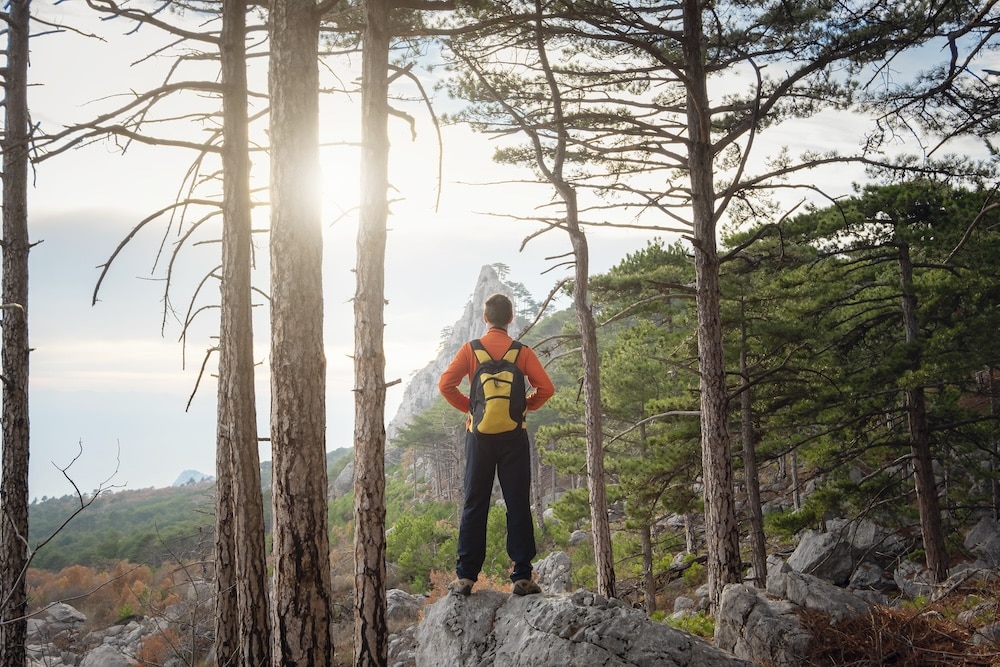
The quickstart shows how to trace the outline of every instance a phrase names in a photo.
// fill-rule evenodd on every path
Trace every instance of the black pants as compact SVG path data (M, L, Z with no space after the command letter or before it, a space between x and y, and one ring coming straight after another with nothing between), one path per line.
M486 558L487 520L490 508L494 477L498 477L506 506L507 518L507 553L514 565L511 580L531 579L532 561L536 554L533 521L530 504L531 472L529 440L526 431L522 432L506 441L481 443L471 431L466 434L466 462L464 486L465 499L459 529L456 570L458 577L476 581Z

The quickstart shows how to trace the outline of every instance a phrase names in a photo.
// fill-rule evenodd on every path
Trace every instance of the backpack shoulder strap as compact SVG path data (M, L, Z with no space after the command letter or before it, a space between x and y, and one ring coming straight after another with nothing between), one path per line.
M503 359L514 364L522 347L522 344L515 340L513 340L507 352L503 355Z
M475 339L469 342L479 363L484 363L487 361L492 360L492 357L482 344L480 339Z

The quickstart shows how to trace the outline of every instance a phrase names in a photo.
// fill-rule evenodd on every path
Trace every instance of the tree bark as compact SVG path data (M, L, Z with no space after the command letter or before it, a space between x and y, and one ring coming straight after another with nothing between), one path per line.
M261 487L254 374L251 281L252 255L252 229L245 37L246 33L246 4L244 0L224 0L220 50L223 88L223 222L219 380L218 385L216 557L217 590L216 650L218 663L256 667L270 663L270 627L263 502Z
M588 299L589 271L589 249L586 236L580 226L578 201L576 191L564 178L563 170L568 149L568 132L564 118L560 89L548 59L543 28L543 14L540 2L535 2L535 18L537 25L534 36L536 48L552 99L552 124L557 130L558 142L549 166L537 134L533 139L538 166L556 190L565 208L565 223L574 256L574 278L572 300L580 335L583 376L584 412L589 503L595 558L597 593L608 598L615 597L615 576L607 502L604 457L600 373L596 323Z
M684 0L684 56L687 73L688 158L693 224L693 244L695 258L700 384L701 432L706 529L707 569L710 609L715 612L724 585L740 581L740 562L738 528L736 519L730 437L727 426L728 405L720 312L721 293L716 233L714 178L709 104L702 38L701 0Z
M766 561L767 557L761 500L759 472L756 457L756 437L754 427L751 388L747 356L747 334L745 314L741 299L741 320L740 374L741 381L740 402L744 471L747 496L747 510L749 518L749 539L751 546L751 563L754 575L753 583L759 590L766 590L767 568Z
M575 193L566 187L562 197L567 203L567 220L575 261L573 303L581 338L586 439L586 456L588 479L588 493L594 546L597 581L597 593L610 599L616 596L615 576L606 491L605 477L600 376L596 324L587 299L589 272L589 252L585 236L578 225Z
M0 147L2 151L3 232L2 247L2 382L2 478L0 482L0 611L0 665L18 667L26 663L27 606L28 520L29 423L28 257L30 248L27 213L28 153L30 140L27 95L27 69L29 61L30 0L11 0L6 18L8 37L4 75L4 98L5 120Z
M645 612L648 616L652 616L657 610L655 579L653 569L653 550L651 529L647 521L640 530L643 570L643 583L645 602Z
M947 554L941 519L941 513L930 443L930 436L923 386L913 386L904 391L917 497L926 564L935 584L943 582L948 576ZM911 349L910 371L918 372L921 367L921 356L919 348L919 326L917 312L917 298L913 286L913 268L908 245L904 242L899 242L899 262L902 293L902 314L906 343Z
M319 165L318 128L318 21L316 5L295 0L277 0L271 4L269 32L271 47L269 78L271 161L271 414L273 514L272 665L333 665L334 651L330 620L333 616L327 514L325 363L323 340L322 236L318 190Z
M355 617L354 654L356 667L378 667L387 664L388 636L385 582L385 434L384 423L386 390L384 372L384 263L386 240L389 143L388 138L388 96L389 4L388 0L369 0L364 4L366 23L363 41L362 84L362 118L361 207L357 246L356 294L354 301L355 323L355 477L354 481L355 551Z

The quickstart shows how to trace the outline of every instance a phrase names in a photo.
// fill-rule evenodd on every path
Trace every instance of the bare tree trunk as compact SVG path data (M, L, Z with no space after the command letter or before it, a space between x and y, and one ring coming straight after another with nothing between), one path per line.
M797 460L797 450L793 449L791 453L791 464L790 462L793 497L793 508L797 511L802 510L802 501L799 480Z
M702 38L702 0L684 0L684 56L688 78L687 103L689 142L688 165L690 174L693 221L693 245L695 257L700 385L701 433L706 530L707 568L710 610L715 611L724 585L740 581L739 528L736 519L730 437L727 426L728 400L726 389L720 308L721 293L716 233L714 177L709 104Z
M558 133L558 141L550 167L536 137L536 160L539 167L556 190L565 208L565 223L573 251L574 261L573 306L580 332L583 375L587 474L591 524L594 544L597 593L608 598L615 597L615 577L605 482L599 354L597 343L596 324L588 300L589 262L589 250L586 237L580 226L577 194L563 176L568 140L564 119L560 89L548 60L542 25L542 11L540 2L535 2L537 28L534 36L537 51L552 99L552 123Z
M998 468L997 462L1000 458L1000 439L997 432L997 423L1000 419L1000 410L998 404L994 379L994 367L990 365L987 369L988 390L990 406L990 414L994 421L992 436L992 449L993 455L989 460L989 466L991 482L992 513L993 519L1000 519L1000 479L996 475Z
M531 460L531 496L535 509L535 518L538 529L544 533L546 529L544 518L544 496L543 485L541 479L541 470L540 457L537 448L537 443L534 437L532 437L530 454Z
M5 68L3 73L5 121L0 146L3 167L2 182L3 203L2 274L2 476L0 480L0 634L0 665L19 667L26 663L27 605L26 570L28 563L29 381L28 294L28 258L30 247L27 216L28 151L30 140L27 95L27 69L29 61L30 0L11 0L5 19L8 37Z
M573 303L580 332L582 353L586 442L586 455L590 512L594 546L598 594L610 598L615 597L615 576L605 481L599 354L597 343L596 324L587 299L589 272L589 254L586 239L578 225L575 194L567 188L563 198L567 203L567 220L575 261Z
M947 554L941 519L941 514L930 444L930 435L923 387L915 386L905 391L907 415L916 490L926 564L935 583L942 583L948 576ZM913 269L908 244L899 242L899 261L902 292L902 312L906 343L911 349L910 370L917 372L921 369L921 357L919 349L919 327L917 313L917 298L913 288Z
M322 236L318 190L318 18L316 5L295 0L276 0L269 6L271 54L269 72L271 163L271 415L273 516L272 665L334 665L332 627L333 605L330 574L327 511L325 363L323 334Z
M384 263L386 240L389 142L388 137L388 98L389 2L385 0L368 0L364 5L366 24L363 41L362 86L362 108L361 209L357 245L356 295L354 300L355 324L355 457L354 502L355 604L354 661L355 667L377 667L387 664L388 638L385 581L385 436L384 423L386 392L384 372Z
M640 531L643 568L643 575L645 606L645 613L650 616L657 611L655 579L653 569L653 554L651 528L647 521Z
M751 560L754 576L754 585L761 590L766 590L767 567L766 562L767 558L761 499L759 473L756 457L756 439L753 422L752 398L747 356L747 332L745 314L741 312L741 337L740 360L741 384L740 399L744 470L747 495L747 510L749 518L749 535L751 546ZM741 311L744 305L741 300Z
M259 460L253 350L252 300L251 295L252 231L245 38L246 34L246 5L244 0L224 0L220 50L223 88L223 224L219 379L218 384L216 553L217 595L216 645L217 663L256 667L270 663L270 629L265 536Z
M219 393L220 398L217 408L216 477L215 488L215 539L214 552L215 574L215 636L214 647L219 665L239 665L239 630L236 564L236 530L234 518L232 443L224 432L224 424L231 424L231 407L221 400L223 373L220 362Z
M698 546L698 541L695 526L694 516L689 513L684 515L684 523L685 545L687 553L696 553Z

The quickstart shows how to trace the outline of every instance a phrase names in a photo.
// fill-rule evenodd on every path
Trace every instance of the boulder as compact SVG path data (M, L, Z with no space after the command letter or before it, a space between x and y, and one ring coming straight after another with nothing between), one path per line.
M934 592L934 586L929 572L924 564L905 560L899 563L893 573L893 579L900 591L909 599L915 599L919 597L930 597Z
M81 660L80 667L130 667L131 663L119 650L108 644L101 644L91 651Z
M860 615L868 614L871 608L871 603L864 599L815 576L795 571L786 565L784 568L769 566L769 574L767 582L767 593L779 598L783 598L794 605L823 613L828 616L835 622Z
M393 623L404 624L412 624L418 621L425 599L422 595L411 594L399 589L391 589L386 592L387 604L387 620Z
M804 664L812 637L800 624L795 606L787 601L768 599L759 589L743 584L730 584L723 589L716 618L715 641L718 648L755 663L772 667L798 667Z
M811 530L804 531L795 550L788 559L788 565L794 570L816 576L841 586L847 584L858 564L864 561L871 562L884 567L892 563L904 548L903 541L870 521L853 521L838 519L829 522L827 532Z
M570 595L550 595L511 596L495 591L481 590L468 597L446 596L426 609L424 619L417 630L416 667L462 667L466 666L517 667L574 667L582 665L600 665L604 667L753 667L749 663L720 650L701 638L648 619L643 613L622 604L582 590Z
M977 558L976 567L991 568L1000 568L1000 522L991 517L983 517L969 532L966 536L964 543L965 548Z
M54 604L47 608L45 615L50 622L67 625L81 625L85 623L87 619L86 615L70 605L65 603L60 602Z
M533 566L536 579L545 592L551 594L568 593L571 585L571 559L565 552L557 551L550 554Z

